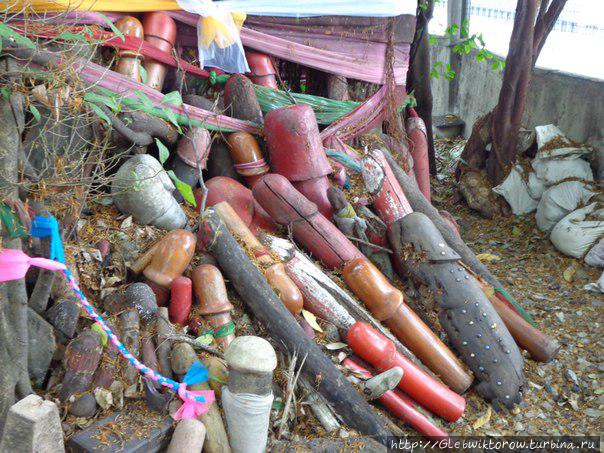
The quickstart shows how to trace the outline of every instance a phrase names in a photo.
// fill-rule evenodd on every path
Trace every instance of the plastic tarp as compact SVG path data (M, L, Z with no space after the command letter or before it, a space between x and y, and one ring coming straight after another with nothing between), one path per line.
M598 192L592 185L581 181L566 181L551 187L544 192L537 207L536 218L536 222L538 227L541 231L548 232L564 217L574 210L587 204L591 198L595 196Z
M588 251L592 247L594 243L604 236L604 205L601 203L593 203L585 207L578 209L569 214L559 221L553 229L550 235L550 239L555 247L564 254L575 258L582 258Z

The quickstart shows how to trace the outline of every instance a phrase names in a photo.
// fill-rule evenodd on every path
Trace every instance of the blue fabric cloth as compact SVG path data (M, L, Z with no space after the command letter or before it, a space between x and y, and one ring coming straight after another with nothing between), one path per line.
M50 254L49 258L60 262L64 264L65 262L65 258L63 246L60 234L58 221L53 216L37 216L34 217L30 234L35 237L42 238L50 237Z
M208 381L209 376L209 372L206 366L197 359L191 366L183 378L183 382L187 384L187 388L192 385Z
M329 149L324 150L328 156L336 160L351 170L357 173L361 173L361 167L359 162L357 162L349 156L344 153L335 150Z

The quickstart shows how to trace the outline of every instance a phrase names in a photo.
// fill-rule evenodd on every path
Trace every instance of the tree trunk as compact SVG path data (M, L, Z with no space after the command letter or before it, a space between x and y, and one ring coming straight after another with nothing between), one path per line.
M418 7L418 11L414 39L411 46L409 69L407 76L407 93L412 91L417 101L416 111L425 123L428 143L428 151L430 170L430 175L436 175L436 165L432 125L432 115L433 101L431 87L430 68L431 64L428 25L433 13L434 4L434 0L419 0L418 3L427 3L427 8L423 9Z
M518 134L525 108L532 70L548 35L559 16L567 0L518 0L515 17L501 90L497 104L494 109L475 123L471 135L461 156L463 162L474 170L485 170L490 183L494 186L500 183L508 174L516 159ZM464 169L460 166L458 173L462 178ZM491 143L491 150L487 153L486 146Z
M0 402L0 437L3 428L7 411L16 399L21 399L32 392L28 371L28 349L27 296L24 279L0 284L0 365ZM5 97L0 98L0 202L16 201L18 197L18 158L21 146L21 137L23 122L21 116L24 111L24 99L21 93L15 92L10 95L9 100ZM3 248L22 248L20 239L10 239L2 224L1 237ZM15 69L7 66L11 60L0 61L0 72Z

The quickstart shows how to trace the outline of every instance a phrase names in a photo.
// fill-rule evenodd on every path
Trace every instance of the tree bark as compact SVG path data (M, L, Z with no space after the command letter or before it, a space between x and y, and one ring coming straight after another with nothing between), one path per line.
M418 8L415 35L411 46L410 55L409 70L407 76L407 93L412 91L417 101L416 111L425 123L428 142L428 151L430 170L431 175L436 175L436 165L432 125L432 118L433 100L431 88L431 79L429 74L431 63L428 24L431 19L433 14L434 4L434 0L419 0L417 4L424 3L428 4L426 9Z
M532 70L548 35L568 0L531 0L518 0L503 80L498 102L492 111L475 123L471 135L461 156L463 162L471 168L477 170L485 170L490 182L494 186L500 183L507 176L516 159L518 134L525 108ZM463 167L459 167L458 176L463 175ZM487 153L486 146L491 143L491 150Z
M28 373L28 347L27 296L24 279L0 284L0 363L5 365L0 367L0 436L3 428L7 411L15 401L33 392ZM23 123L20 118L24 110L24 99L21 93L16 92L11 94L9 99L2 97L0 101L0 201L4 202L18 199L18 158L21 147L21 127ZM22 249L21 239L10 239L3 226L1 231L2 247ZM0 62L0 71L13 70L8 59Z

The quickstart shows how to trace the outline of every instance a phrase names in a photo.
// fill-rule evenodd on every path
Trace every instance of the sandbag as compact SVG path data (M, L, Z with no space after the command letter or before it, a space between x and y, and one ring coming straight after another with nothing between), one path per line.
M512 169L504 181L499 185L493 188L494 192L504 197L510 206L514 215L521 215L529 213L537 209L538 201L532 198L529 193L527 183L524 177L524 170L520 165L516 165Z
M536 218L536 222L538 227L541 231L548 232L564 217L578 208L586 205L592 197L599 193L593 189L591 185L581 181L566 181L549 188L544 192L537 207Z
M570 158L576 158L582 155L591 153L591 148L584 146L578 146L566 137L562 131L557 127L553 125L547 125L543 126L537 126L535 129L538 148L536 159L547 159L563 157Z
M550 239L555 247L562 253L575 258L582 258L594 243L604 236L604 208L602 203L593 203L584 208L580 208L569 214L559 221L553 229L550 235Z
M570 178L574 178L580 180L593 181L593 173L589 163L581 158L575 157L571 158L541 159L535 158L532 163L536 178L540 180L548 187L556 184L563 180Z
M584 259L585 263L590 266L599 267L604 267L604 238L601 238L589 251L586 255Z

